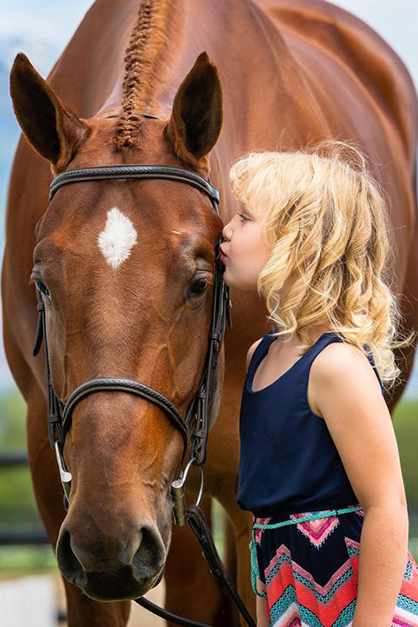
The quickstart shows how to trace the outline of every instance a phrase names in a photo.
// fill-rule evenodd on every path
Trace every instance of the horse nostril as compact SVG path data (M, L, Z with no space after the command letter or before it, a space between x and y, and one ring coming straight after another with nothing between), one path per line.
M79 585L82 585L82 581L85 577L84 571L80 562L74 553L71 546L71 539L69 531L67 529L61 533L57 544L56 553L58 565L61 571L70 581Z
M163 543L158 533L148 527L142 527L142 537L140 545L133 558L132 564L135 574L143 578L150 578L155 577L156 573L162 569L165 559L165 551Z

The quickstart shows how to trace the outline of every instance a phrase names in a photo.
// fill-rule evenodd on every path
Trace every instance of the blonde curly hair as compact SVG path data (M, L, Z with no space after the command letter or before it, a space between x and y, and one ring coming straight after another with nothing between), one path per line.
M371 353L382 380L390 389L401 373L396 364L393 349L411 344L415 338L414 332L406 337L401 330L401 313L394 294L389 287L388 269L394 250L389 234L389 224L386 206L377 184L368 172L365 159L360 151L344 142L328 141L320 144L311 151L281 152L253 152L239 159L230 170L232 191L257 212L262 211L262 227L272 253L258 280L258 293L265 299L270 319L279 330L274 335L289 337L295 332L300 336L304 353L313 345L312 328L322 324L366 353L365 345Z

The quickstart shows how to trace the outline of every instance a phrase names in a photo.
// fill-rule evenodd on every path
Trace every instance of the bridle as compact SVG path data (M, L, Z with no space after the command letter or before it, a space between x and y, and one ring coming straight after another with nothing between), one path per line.
M227 320L231 326L229 291L223 280L224 267L219 258L219 241L215 248L214 282L211 325L204 373L184 418L172 402L158 391L138 381L117 377L102 377L84 382L73 391L64 403L58 398L53 388L46 326L45 307L41 291L37 289L37 300L38 320L33 355L38 355L43 340L44 344L48 398L48 426L49 442L55 452L64 494L64 506L68 506L72 476L65 466L63 451L66 436L70 427L74 410L81 401L91 394L102 392L124 392L138 396L155 405L162 410L182 436L183 442L182 463L190 442L190 459L177 480L172 483L173 510L175 522L179 525L189 524L201 545L213 575L227 587L228 591L249 626L255 625L227 574L218 555L203 513L198 506L203 492L203 474L210 423L209 408L214 392L214 375L217 368ZM192 186L208 196L215 212L219 215L219 192L210 182L194 172L173 166L132 164L128 165L113 165L80 169L67 171L57 176L50 185L49 201L65 185L84 182L123 179L157 179L175 181ZM194 465L200 468L200 487L196 503L185 511L184 488L189 470ZM151 611L174 623L199 627L209 627L200 623L181 618L142 598L135 601Z
M85 382L75 389L64 404L57 396L53 388L47 338L45 308L41 292L37 288L38 312L38 323L33 352L34 357L38 354L43 340L44 344L48 394L48 427L50 446L55 449L62 483L65 494L68 500L71 476L65 467L62 452L66 437L71 425L73 413L78 404L89 395L100 392L124 392L139 396L160 408L180 433L183 440L183 461L189 442L191 446L190 459L193 465L203 468L206 457L206 448L209 429L209 402L211 398L214 372L218 364L219 355L225 331L226 319L230 319L229 313L230 309L229 291L223 280L223 266L219 259L219 241L215 250L215 259L212 316L205 370L197 391L187 410L185 419L168 398L156 390L138 381L114 376L97 378ZM49 199L51 201L60 188L69 184L96 181L120 179L162 179L180 182L197 188L208 196L215 212L218 216L219 192L210 182L196 173L181 168L159 165L112 165L67 171L57 176L51 183ZM176 484L174 490L174 499L176 494Z

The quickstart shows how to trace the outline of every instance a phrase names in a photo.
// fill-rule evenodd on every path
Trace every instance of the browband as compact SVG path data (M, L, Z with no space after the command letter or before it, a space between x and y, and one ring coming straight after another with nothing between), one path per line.
M131 164L132 165L112 165L70 170L58 175L52 182L50 186L49 200L51 201L56 193L62 186L72 183L113 179L162 179L186 183L207 194L215 204L218 215L219 213L217 206L220 200L219 191L207 180L194 172L171 166Z

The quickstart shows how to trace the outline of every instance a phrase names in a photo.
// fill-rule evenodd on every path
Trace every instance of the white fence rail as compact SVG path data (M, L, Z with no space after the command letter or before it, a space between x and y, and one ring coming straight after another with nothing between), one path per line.
M19 579L0 582L0 623L2 627L56 627L56 591L54 582L51 578L45 577L27 577Z

